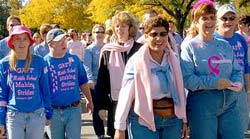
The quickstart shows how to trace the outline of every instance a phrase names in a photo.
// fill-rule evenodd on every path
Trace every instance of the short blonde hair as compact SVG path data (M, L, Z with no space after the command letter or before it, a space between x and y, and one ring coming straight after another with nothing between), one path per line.
M103 28L104 33L105 32L105 28L104 25L100 24L95 24L93 28L92 29L92 34L93 34L96 28Z
M129 37L133 38L134 39L136 38L137 32L137 27L135 23L135 21L131 15L126 11L122 11L120 12L119 12L112 17L112 29L116 39L117 39L117 35L114 28L115 28L116 23L124 23L128 25L129 27Z

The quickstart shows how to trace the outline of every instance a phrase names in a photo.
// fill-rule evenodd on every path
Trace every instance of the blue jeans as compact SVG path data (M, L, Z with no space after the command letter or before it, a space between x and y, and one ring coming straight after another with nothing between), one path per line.
M239 100L237 104L238 108L239 106L240 115L242 126L245 132L246 129L247 131L249 120L249 113L247 101L247 95L245 91L244 91L240 93L239 96L238 100Z
M51 135L48 135L53 139L80 139L81 133L81 106L79 105L76 107L71 107L61 110L63 109L53 109L53 116L51 122L51 126L50 124L49 128Z
M155 125L156 127L156 131L149 130L148 127L141 125L138 120L138 115L137 115L132 111L131 110L128 119L128 129L129 139L181 139L182 121L183 120L179 119L175 116L170 117L166 118L160 116L156 114L154 114Z
M45 113L43 108L39 108L41 109L38 109L33 112L28 113L16 111L9 109L7 110L6 119L6 126L8 135L8 139L43 139L43 136L45 124Z
M237 106L238 97L238 93L235 93L227 90L223 91L213 90L214 91L193 92L189 92L187 99L187 114L190 130L190 135L191 139L244 139L244 133L241 125L239 108Z

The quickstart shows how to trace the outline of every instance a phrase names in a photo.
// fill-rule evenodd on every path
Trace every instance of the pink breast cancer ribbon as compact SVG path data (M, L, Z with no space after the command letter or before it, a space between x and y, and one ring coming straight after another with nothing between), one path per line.
M211 71L209 74L209 75L213 75L214 74L219 75L220 73L220 69L218 68L219 64L220 63L216 63L214 67L212 61L220 60L221 59L217 56L211 56L210 58L209 56L208 63L209 67Z

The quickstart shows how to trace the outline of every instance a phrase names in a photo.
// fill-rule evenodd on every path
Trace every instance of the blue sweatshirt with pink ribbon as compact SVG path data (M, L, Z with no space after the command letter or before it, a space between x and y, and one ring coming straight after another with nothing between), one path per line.
M219 39L214 38L214 40L210 41L203 41L197 36L190 40L189 43L184 46L181 52L181 65L183 73L184 83L186 88L192 91L202 90L206 90L217 89L218 80L221 78L229 79L233 82L241 82L243 85L243 73L239 65L232 48L226 41Z
M0 125L5 125L6 112L8 108L9 109L16 111L28 113L32 112L40 108L45 108L46 118L51 120L52 116L51 99L48 78L48 70L45 61L40 56L33 55L31 63L28 72L24 72L25 60L17 60L16 71L11 69L9 62L10 57L8 56L4 58L0 61Z

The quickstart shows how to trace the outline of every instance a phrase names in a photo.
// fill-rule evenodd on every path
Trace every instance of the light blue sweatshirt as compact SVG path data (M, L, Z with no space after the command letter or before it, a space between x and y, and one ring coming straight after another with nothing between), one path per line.
M34 54L39 56L44 57L49 53L49 49L48 45L44 40L43 42L37 45L34 49Z
M201 41L198 35L187 43L183 48L181 52L181 64L182 68L185 87L193 91L202 90L217 89L217 85L219 78L225 78L230 80L233 82L237 81L243 83L243 73L239 65L232 49L229 44L225 41L214 38L214 41Z
M86 69L88 80L90 80L94 82L94 84L96 84L98 72L99 66L99 62L100 52L102 47L100 46L95 45L97 44L92 43L92 44L88 46L85 50L84 55L84 62L83 60L84 68Z
M7 55L10 51L10 49L7 44L7 42L9 39L9 37L7 37L1 40L0 41L0 60L6 56L7 56Z
M6 110L8 109L11 109L15 111L26 112L28 113L44 107L45 109L47 119L51 119L52 116L51 99L48 80L48 70L46 64L42 58L38 56L33 55L29 70L26 74L24 71L25 60L17 60L17 66L16 71L10 70L9 60L9 56L3 58L0 62L0 124L3 125L5 124Z

